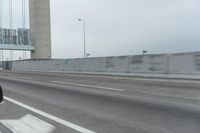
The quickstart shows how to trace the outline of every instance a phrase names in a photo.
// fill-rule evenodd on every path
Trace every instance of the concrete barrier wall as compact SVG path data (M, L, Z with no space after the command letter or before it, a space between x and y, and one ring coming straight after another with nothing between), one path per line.
M66 71L80 71L80 59L66 59L68 60L64 60L63 66L63 70Z
M80 71L96 72L100 72L101 70L101 62L102 58L90 58L86 59L79 60L80 62L79 61L80 65Z
M63 60L47 60L47 64L51 64L47 67L49 69L47 70L61 71L65 70L64 69L64 64Z
M148 64L148 70L146 70L150 73L168 73L169 71L169 64L168 66L169 62L169 56L164 54L159 54L161 55L149 55L148 58L148 62L149 66Z
M169 73L169 56L165 54L159 54L155 55L148 55L130 56L129 59L129 72L132 73L153 73L158 74L163 73L161 74L165 73Z
M192 57L193 56L194 69L193 67L194 70L195 75L196 74L200 74L200 53L193 53Z
M38 61L34 60L36 61L33 61L31 65L32 65L31 68L31 70L39 70L40 68L39 59Z
M102 57L95 58L79 59L63 59L41 60L33 60L17 61L13 61L12 65L12 69L15 70L33 70L56 71L75 71L96 72L100 72L123 73L140 73L163 74L200 74L200 52L195 52L197 53L187 53L165 54L144 55L128 56L124 56Z
M16 71L19 67L19 62L13 61L12 64L13 67L12 68L14 71L16 68Z
M178 54L172 54L170 57L170 63L169 65L170 69L170 73L181 74L200 74L200 53L182 53Z
M129 72L132 73L147 73L148 67L148 56L139 55L137 56L129 56Z
M101 69L102 67L101 71L106 72L117 72L126 73L130 70L128 70L129 68L128 66L129 62L128 64L129 60L129 57L127 56L120 56L118 57L110 57L102 58L102 63L101 67L102 65Z

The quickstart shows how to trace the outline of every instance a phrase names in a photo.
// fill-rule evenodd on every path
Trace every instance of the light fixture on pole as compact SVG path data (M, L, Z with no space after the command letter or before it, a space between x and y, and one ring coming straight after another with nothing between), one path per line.
M86 54L88 58L90 56L92 55L89 53Z
M86 21L83 19L78 19L78 21L83 22L83 27L84 41L84 58L86 58Z
M143 56L144 55L149 51L146 50L141 51L143 52Z

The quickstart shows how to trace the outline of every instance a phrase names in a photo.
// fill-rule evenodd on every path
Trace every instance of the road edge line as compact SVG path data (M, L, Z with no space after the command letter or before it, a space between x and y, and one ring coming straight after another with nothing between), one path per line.
M40 115L53 121L57 123L59 123L65 126L75 130L82 133L97 133L95 132L90 130L83 127L77 125L68 121L62 119L52 115L44 112L40 110L25 104L20 102L8 97L4 96L4 99L10 102L22 107L35 113Z

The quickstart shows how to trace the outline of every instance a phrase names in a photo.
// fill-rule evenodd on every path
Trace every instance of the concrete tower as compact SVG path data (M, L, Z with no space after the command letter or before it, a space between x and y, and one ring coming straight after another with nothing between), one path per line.
M35 47L35 51L32 51L31 54L31 58L34 59L46 59L51 58L51 32L50 13L50 0L29 0L30 23L31 37L32 42Z

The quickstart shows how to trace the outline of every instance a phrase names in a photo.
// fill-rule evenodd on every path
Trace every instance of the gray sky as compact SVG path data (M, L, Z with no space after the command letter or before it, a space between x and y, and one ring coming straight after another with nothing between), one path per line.
M52 38L53 58L71 58L82 57L83 53L83 40L82 23L77 20L79 18L85 18L87 25L86 30L87 51L93 55L91 56L100 56L121 55L140 54L143 49L147 50L151 53L158 53L200 51L200 7L199 9L200 1L198 0L51 0L52 30ZM21 18L18 17L21 15L20 10L21 0L13 0L15 3L15 14L14 21L16 22L16 26L20 24Z

